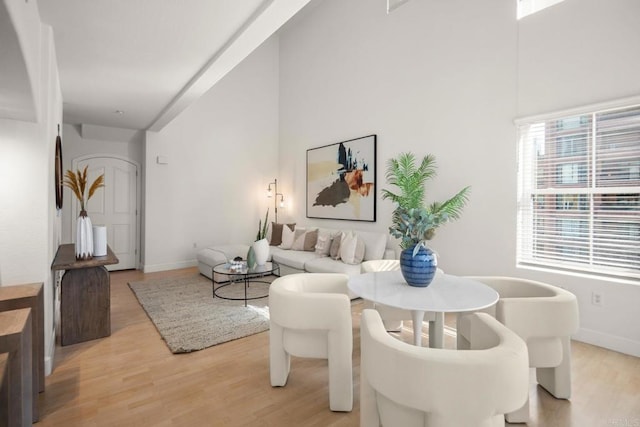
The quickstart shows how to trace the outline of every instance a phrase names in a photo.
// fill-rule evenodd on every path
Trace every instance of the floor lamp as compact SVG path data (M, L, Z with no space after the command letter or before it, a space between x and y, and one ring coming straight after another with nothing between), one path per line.
M279 206L284 208L284 199L283 194L278 192L277 178L273 180L275 181L270 183L269 182L267 192L267 197L271 198L275 193L274 202L275 222L278 223L278 196L280 196ZM272 192L272 184L274 187L274 192Z

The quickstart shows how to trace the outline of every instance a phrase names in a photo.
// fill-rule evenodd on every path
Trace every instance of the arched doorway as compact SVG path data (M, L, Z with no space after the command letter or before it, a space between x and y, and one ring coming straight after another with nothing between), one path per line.
M106 226L108 244L119 259L120 263L106 267L110 270L134 269L139 267L140 251L140 229L139 208L140 204L139 165L129 159L111 155L92 155L75 158L72 163L74 170L81 170L88 165L88 182L91 183L98 175L105 173L105 187L97 190L87 205L87 212L93 224ZM73 202L71 213L73 218L78 217L78 204ZM76 230L73 225L71 229L74 242Z

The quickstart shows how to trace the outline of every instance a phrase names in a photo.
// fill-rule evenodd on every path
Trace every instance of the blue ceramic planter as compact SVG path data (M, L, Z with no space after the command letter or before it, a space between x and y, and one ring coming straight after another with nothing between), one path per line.
M405 280L409 285L417 287L427 287L432 281L436 273L437 265L437 260L435 254L428 248L421 246L418 252L413 256L414 247L401 251L400 264L401 271Z

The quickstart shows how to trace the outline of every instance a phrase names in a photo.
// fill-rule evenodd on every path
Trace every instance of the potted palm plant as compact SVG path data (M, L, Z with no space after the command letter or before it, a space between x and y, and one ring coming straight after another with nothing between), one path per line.
M403 275L409 285L425 287L430 284L436 272L437 260L434 253L428 247L426 242L432 238L437 228L447 222L459 218L467 201L470 189L468 185L451 198L443 202L434 202L428 205L425 202L425 183L436 175L436 164L434 155L425 155L417 167L414 153L407 152L388 160L385 178L389 184L398 188L393 191L383 188L382 193L383 199L389 199L397 205L392 215L392 224L389 228L390 234L394 237L400 239L401 255L400 261Z

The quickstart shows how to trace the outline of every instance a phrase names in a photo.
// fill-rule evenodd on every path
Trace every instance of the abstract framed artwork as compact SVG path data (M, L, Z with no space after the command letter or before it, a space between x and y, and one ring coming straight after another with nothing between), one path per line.
M306 213L308 218L333 219L376 222L376 134L362 137L307 150L307 196Z

